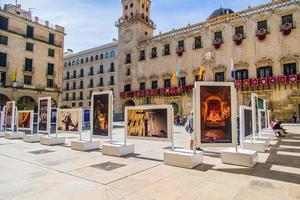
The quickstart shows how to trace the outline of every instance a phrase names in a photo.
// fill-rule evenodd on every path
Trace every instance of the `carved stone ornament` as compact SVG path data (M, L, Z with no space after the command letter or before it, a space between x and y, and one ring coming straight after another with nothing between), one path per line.
M168 73L164 73L162 76L163 79L170 79L172 76L172 74Z
M130 84L131 83L131 79L130 78L126 78L128 79L124 79L126 80L124 81L126 84Z
M249 68L249 64L245 62L241 61L240 61L235 64L234 65L235 70L248 69Z
M150 74L149 80L156 80L160 78L155 74L152 74L151 76Z
M256 65L256 67L271 66L273 65L273 60L269 58L264 57L262 58L261 59L257 61L255 65Z
M298 63L299 57L300 59L299 55L293 54L295 55L289 54L288 55L281 57L280 62L281 64L294 63Z
M226 71L226 67L223 65L220 64L212 68L213 72L222 72Z
M144 76L140 77L138 79L139 82L146 82L147 80L148 79Z

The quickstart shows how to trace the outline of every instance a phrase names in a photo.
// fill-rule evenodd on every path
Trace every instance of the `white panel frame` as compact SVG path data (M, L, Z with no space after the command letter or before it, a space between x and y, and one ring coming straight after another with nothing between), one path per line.
M258 95L254 93L251 93L251 102L252 112L252 116L253 132L253 136L255 139L258 135L259 131L259 124L258 120L256 116L256 112L258 117ZM255 98L257 98L257 111L256 109L255 102ZM257 120L257 124L256 123ZM257 125L257 127L255 126Z
M173 135L172 137L173 131L173 124L172 126L173 118L173 109L172 105L146 105L142 106L139 106L125 107L125 129L124 134L125 132L124 138L124 142L126 145L126 140L127 138L130 139L147 140L158 141L172 141L173 139ZM128 111L133 110L157 110L160 109L166 109L167 111L167 118L168 116L167 123L167 138L163 138L147 137L129 136L128 135L128 122L127 124L128 116Z
M37 128L37 132L38 134L43 133L49 134L47 135L50 136L51 124L51 97L45 97L43 98L39 98L38 101L38 117ZM46 100L48 101L47 108L47 129L46 131L42 130L39 130L40 126L40 101L43 101L41 100Z
M80 108L76 108L78 109L57 109L56 126L56 133L64 133L75 134L79 134L80 136L80 141L82 137L82 109ZM59 117L58 117L60 112L69 112L67 111L74 112L74 111L78 112L79 118L78 131L62 131L58 130L58 123Z
M252 108L249 106L241 105L240 108L240 112L239 110L240 116L239 115L240 131L240 143L242 148L243 148L243 144L246 139L245 128L245 122L244 117L245 119L245 115L244 111L247 110L251 111L252 113ZM252 116L251 117L252 119Z
M8 101L7 103L6 101L6 104L5 108L6 106L5 119L5 131L10 130L13 132L14 130L16 119L15 120L16 114L16 110L15 101ZM12 103L12 115L11 122L11 126L9 129L7 126L7 104L10 104L8 103Z
M34 112L31 110L25 110L23 111L18 111L17 114L17 119L16 117L17 121L17 124L18 130L26 130L31 132L32 135L33 133L33 118ZM19 127L18 121L19 119L19 113L25 113L28 112L30 113L30 128L25 128Z
M93 92L92 95L91 101L90 118L90 141L92 141L92 137L101 138L109 138L112 143L112 139L113 121L113 92L111 91L104 91L102 92ZM104 136L94 135L93 130L94 124L94 117L93 119L94 113L94 97L100 95L108 95L108 136Z
M197 146L202 147L236 147L238 142L237 141L237 96L236 89L233 82L197 82L195 83L196 93L196 98L195 96L196 103L194 103L195 107L194 108L194 113L195 117L194 120L194 124L196 124L196 128L194 131L196 135L197 141ZM223 86L230 87L231 101L231 125L232 139L231 143L201 143L201 114L200 95L200 91L202 86ZM197 119L197 123L200 119L200 123L198 123L197 124L195 119Z

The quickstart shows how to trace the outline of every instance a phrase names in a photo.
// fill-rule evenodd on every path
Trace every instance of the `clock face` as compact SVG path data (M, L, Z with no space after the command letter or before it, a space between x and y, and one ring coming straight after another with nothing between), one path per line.
M132 40L133 36L133 34L132 30L126 30L124 33L124 40L127 44L128 43Z

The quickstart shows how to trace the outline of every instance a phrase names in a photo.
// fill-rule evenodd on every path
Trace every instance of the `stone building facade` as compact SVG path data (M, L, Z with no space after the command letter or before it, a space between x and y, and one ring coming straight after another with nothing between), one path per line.
M119 88L117 87L118 79L118 61L117 57L118 43L116 42L111 43L76 53L72 53L69 49L69 53L66 54L64 58L63 81L63 105L70 107L89 107L91 104L91 96L92 92L96 92L103 91L112 90L114 94L119 94Z
M177 29L154 36L155 25L150 18L151 0L122 0L123 16L116 22L119 32L119 81L120 98L117 98L116 111L122 114L125 106L147 104L172 104L176 112L187 115L192 108L192 90L194 82L198 80L199 69L202 63L205 67L205 81L231 81L231 59L233 60L236 78L235 82L238 92L238 105L248 105L251 92L255 92L261 97L269 100L271 108L276 115L284 119L290 119L293 112L299 112L300 108L299 76L300 36L300 11L299 0L276 0L266 4L240 11L234 12L230 9L221 8L212 13L206 21ZM176 84L172 83L171 79L177 68L180 72Z
M55 104L59 104L61 99L62 87L62 76L64 37L64 28L60 26L51 24L47 21L42 21L36 16L33 20L30 12L22 9L20 5L16 5L7 4L0 8L0 105L5 105L6 101L11 100L15 100L26 109L33 109L37 102L39 97L43 97L48 96L52 97Z

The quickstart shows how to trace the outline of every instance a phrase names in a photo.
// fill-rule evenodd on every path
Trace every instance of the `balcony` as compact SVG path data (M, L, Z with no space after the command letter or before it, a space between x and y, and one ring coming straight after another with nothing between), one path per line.
M104 74L104 71L103 70L99 70L98 72L97 70L97 74Z
M32 90L36 89L35 85L29 84L24 84L23 87L25 89L34 89Z
M114 86L115 85L114 81L110 81L106 83L108 84L106 85L110 86Z
M93 88L95 86L93 84L89 84L88 87L89 88Z
M116 71L115 70L114 68L110 68L108 71L108 73L112 73Z
M93 72L89 72L88 75L89 76L93 76L95 74Z
M103 83L99 83L98 82L97 87L103 87L105 85Z

